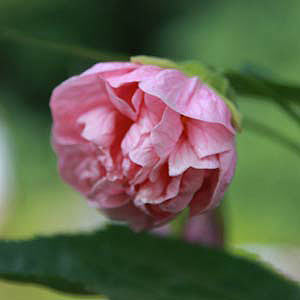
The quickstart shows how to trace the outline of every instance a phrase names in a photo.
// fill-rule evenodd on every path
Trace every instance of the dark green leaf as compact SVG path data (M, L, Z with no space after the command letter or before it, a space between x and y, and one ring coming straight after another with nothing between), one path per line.
M190 245L175 239L162 239L146 234L135 234L125 227L114 226L93 234L83 234L71 236L61 236L40 238L30 241L17 242L9 241L0 243L0 278L5 279L26 282L37 283L66 292L77 294L105 294L112 300L202 300L259 300L276 299L295 300L300 299L300 288L295 284L259 265L241 258L234 257L219 250L214 250Z

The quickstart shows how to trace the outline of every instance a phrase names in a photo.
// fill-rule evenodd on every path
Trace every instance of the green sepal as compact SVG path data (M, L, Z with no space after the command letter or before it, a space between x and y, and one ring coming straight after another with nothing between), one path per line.
M133 63L138 63L146 65L153 65L158 66L162 68L173 68L177 69L178 67L176 63L168 59L151 56L140 55L138 56L134 56L130 58L130 61Z

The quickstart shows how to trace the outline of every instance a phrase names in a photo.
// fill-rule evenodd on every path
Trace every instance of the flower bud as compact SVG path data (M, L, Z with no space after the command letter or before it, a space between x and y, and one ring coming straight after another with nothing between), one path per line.
M232 109L217 90L198 76L190 76L187 65L178 65L168 60L149 57L134 57L131 62L121 62L99 63L83 73L64 82L53 91L50 104L53 118L53 145L59 159L59 167L62 178L86 197L89 203L100 210L112 219L126 222L136 230L149 229L160 226L173 219L187 207L191 217L196 216L217 206L233 176L236 162L235 138L236 132Z

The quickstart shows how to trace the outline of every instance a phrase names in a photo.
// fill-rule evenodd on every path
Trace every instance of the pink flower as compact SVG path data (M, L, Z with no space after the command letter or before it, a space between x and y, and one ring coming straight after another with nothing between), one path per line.
M236 162L235 141L235 131L231 124L231 112L218 94L211 88L200 81L198 77L189 77L175 69L164 69L157 66L114 62L116 63L99 63L80 75L72 77L57 87L52 94L51 107L54 122L53 129L53 145L59 159L59 167L62 178L86 197L91 204L113 219L127 222L135 230L147 229L161 225L172 219L188 206L192 217L217 206L233 176Z

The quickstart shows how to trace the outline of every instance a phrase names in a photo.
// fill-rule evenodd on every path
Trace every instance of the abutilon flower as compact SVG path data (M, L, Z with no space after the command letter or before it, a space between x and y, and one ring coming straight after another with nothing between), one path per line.
M72 77L54 89L51 99L51 107L53 118L53 145L59 160L59 168L62 178L87 198L91 204L112 219L124 221L136 230L150 229L161 225L171 220L186 208L190 208L190 217L198 215L217 206L233 176L236 163L235 136L236 132L231 122L232 114L222 97L211 87L196 76L192 77L177 69L126 62L111 62L97 64L80 75Z

